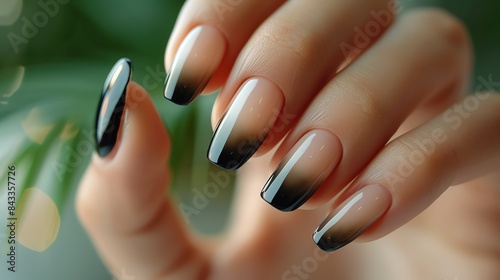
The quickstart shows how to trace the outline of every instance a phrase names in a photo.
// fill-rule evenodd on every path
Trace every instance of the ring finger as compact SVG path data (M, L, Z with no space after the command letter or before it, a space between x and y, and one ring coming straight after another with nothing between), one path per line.
M438 10L428 9L408 13L374 46L328 84L307 110L275 155L275 161L282 160L263 190L262 197L273 206L284 211L291 211L301 206L318 190L311 200L317 204L323 204L332 198L362 170L387 142L416 106L426 100L433 98L446 99L451 96L459 95L468 78L464 69L468 69L470 53L467 42L467 36L461 24L448 14Z

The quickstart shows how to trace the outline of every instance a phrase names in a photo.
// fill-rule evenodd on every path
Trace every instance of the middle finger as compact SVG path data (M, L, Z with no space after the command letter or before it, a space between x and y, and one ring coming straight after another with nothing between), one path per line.
M363 26L374 17L375 10L381 22L374 21L378 32L366 40L366 44L375 39L391 23L394 12L388 0L367 1L363 0L346 1L336 0L318 0L314 1L288 1L258 29L240 54L226 86L219 96L214 108L213 116L215 120L221 119L217 127L208 152L209 160L226 169L237 169L247 161L260 147L266 138L266 143L259 152L264 152L279 142L328 79L334 74L346 55L342 47L347 42L351 43L359 31L358 26Z

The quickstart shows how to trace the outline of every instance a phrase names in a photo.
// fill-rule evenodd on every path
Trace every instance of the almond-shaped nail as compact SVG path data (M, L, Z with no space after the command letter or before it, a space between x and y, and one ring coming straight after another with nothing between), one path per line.
M230 170L235 170L242 166L258 149L264 141L280 113L284 104L284 97L282 92L279 87L272 82L264 78L253 78L248 80L241 86L226 112L217 126L210 144L208 152L208 159L218 166Z
M96 123L95 125L96 129L96 150L100 157L105 157L112 151L117 142L118 134L122 121L124 113L127 89L132 73L132 66L130 60L122 57L114 66L110 72L105 82L97 110Z
M180 46L169 69L165 83L164 97L169 100L179 105L186 105L190 103L202 92L223 59L226 47L226 40L222 33L214 27L207 25L200 25L192 30L186 37Z
M313 240L323 251L334 251L348 244L357 238L367 229L377 221L381 216L385 214L390 207L392 202L392 197L389 191L384 187L380 185L368 185L363 188L351 196L332 212L320 225L313 234Z
M337 165L340 160L342 153L342 148L339 139L329 132L324 130L314 130L307 133L298 141L281 162L268 180L261 193L261 197L267 202L277 209L283 211L292 211L298 208L309 199Z

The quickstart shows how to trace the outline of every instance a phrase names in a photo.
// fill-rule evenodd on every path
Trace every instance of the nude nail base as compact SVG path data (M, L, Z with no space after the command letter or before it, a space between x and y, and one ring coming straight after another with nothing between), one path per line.
M203 91L209 82L222 60L225 52L226 44L225 38L217 28L209 25L200 25L191 30L180 45L169 69L165 80L164 97L168 100L179 105L187 105L194 101Z
M313 234L313 239L319 248L329 252L337 250L352 242L383 216L391 206L392 200L391 195L386 188L380 185L368 185L357 192L350 197L334 210L320 225Z
M284 97L280 90L275 84L268 80L263 78L251 78L244 83L240 88L216 128L211 141L207 154L208 159L213 163L220 167L230 170L236 170L246 163L258 150L268 135L282 108L284 101Z
M314 193L336 166L341 156L341 145L336 137L332 134L324 130L314 130L305 134L287 154L267 181L261 193L261 197L267 202L275 208L282 211L291 211L295 210L304 204Z

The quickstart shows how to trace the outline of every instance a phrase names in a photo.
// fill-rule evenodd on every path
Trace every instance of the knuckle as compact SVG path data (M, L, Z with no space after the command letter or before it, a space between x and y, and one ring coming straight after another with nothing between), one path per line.
M308 127L321 129L328 129L332 127L331 122L331 117L329 113L331 110L328 106L324 106L324 103L320 103L317 105L317 109L313 110L310 111L310 114L306 114L303 118L303 125L304 127Z
M364 115L371 121L377 121L382 119L387 111L385 108L384 104L377 89L367 80L361 72L353 71L349 73L345 72L336 82L333 87L328 91L330 96L329 101L324 104L336 103L340 103L353 108Z
M456 162L456 153L453 148L448 145L444 145L435 141L427 131L418 131L398 138L391 142L390 146L392 150L406 161L406 163L419 170L418 173L419 176L425 176L431 178L438 177L446 172L444 169L454 169L450 164Z
M446 71L450 71L450 73L456 73L462 80L464 75L468 75L466 69L470 68L472 53L468 33L466 28L462 22L450 13L442 9L436 8L424 8L410 12L405 16L406 24L411 26L407 28L416 28L423 39L422 43L426 46L432 46L427 53L434 57L433 62L435 65L439 65L446 67Z
M275 51L275 53L295 57L301 60L309 60L321 47L323 43L319 35L308 29L301 23L290 18L286 19L280 18L272 19L261 27L256 40L265 43L270 49Z
M450 45L455 48L463 48L468 46L469 39L467 30L464 24L456 17L444 9L436 8L426 8L424 9L418 9L408 13L407 17L408 19L423 25L429 25L426 29L435 33Z

